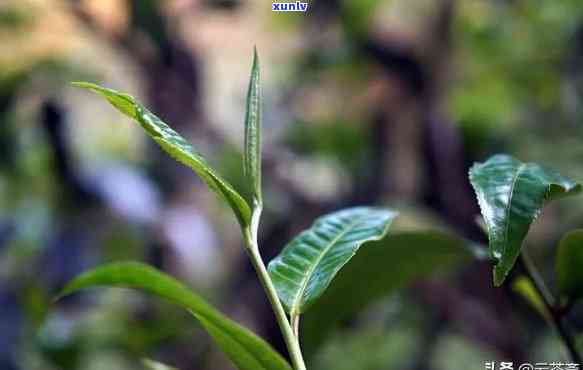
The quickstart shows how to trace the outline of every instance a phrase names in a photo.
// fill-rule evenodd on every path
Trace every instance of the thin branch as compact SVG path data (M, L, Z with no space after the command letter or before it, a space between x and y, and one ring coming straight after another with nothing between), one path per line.
M533 262L529 257L524 248L520 256L519 263L524 269L528 277L532 282L540 297L541 297L545 307L548 312L551 324L556 330L564 344L571 358L575 363L579 364L583 363L581 355L578 353L574 338L568 329L563 320L565 312L557 308L556 301L542 278Z

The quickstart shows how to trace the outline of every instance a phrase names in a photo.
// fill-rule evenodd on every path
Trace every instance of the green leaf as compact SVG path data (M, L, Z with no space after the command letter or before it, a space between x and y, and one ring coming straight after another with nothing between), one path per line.
M179 162L191 168L210 188L221 196L233 210L239 222L244 229L249 224L251 212L247 203L233 187L219 175L193 147L181 136L146 108L135 100L132 96L94 84L85 82L74 82L72 85L91 90L106 98L110 104L129 117L135 120L169 155Z
M489 247L492 258L496 261L494 269L494 285L501 286L520 253L521 247L531 225L540 213L545 202L563 196L574 194L581 191L581 185L553 171L545 169L535 163L524 163L506 155L495 155L483 163L477 163L470 170L469 177L478 199L482 214L487 226L489 237Z
M556 271L557 283L559 291L563 300L569 300L574 301L583 298L583 229L579 229L567 233L562 239L559 244L556 260Z
M390 233L381 240L369 243L363 246L355 257L342 269L326 291L302 319L302 342L307 356L313 354L338 325L342 321L348 319L368 306L416 281L436 274L450 271L456 267L467 263L474 258L473 246L459 238L445 233L434 231L424 232L404 232Z
M147 369L150 370L177 370L177 369L158 362L150 360L151 359L143 359L142 362Z
M339 211L319 218L310 229L303 232L290 242L283 250L280 255L270 262L268 270L282 302L288 312L293 315L301 314L324 292L336 274L356 253L361 245L368 241L381 239L387 232L389 227L397 213L389 210L363 207L359 207Z
M196 317L226 355L241 370L291 370L289 364L263 340L241 326L226 317L204 300L175 279L147 265L135 262L122 262L104 265L81 275L68 284L61 293L60 297L67 295L84 288L102 286L124 287L138 289L159 296L189 311Z
M260 72L259 61L256 48L254 48L254 54L247 96L247 106L245 120L245 140L244 173L251 187L254 204L261 208L262 201L261 182L261 137L262 101L260 85Z

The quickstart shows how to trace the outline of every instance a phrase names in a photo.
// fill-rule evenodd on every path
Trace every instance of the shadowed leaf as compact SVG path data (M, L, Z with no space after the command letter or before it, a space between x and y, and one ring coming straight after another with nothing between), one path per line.
M391 233L380 240L365 244L348 264L342 269L326 291L303 318L303 341L308 356L314 353L336 327L338 323L365 309L369 305L420 279L445 271L475 258L473 249L465 240L440 232L431 231L427 232L405 232Z
M574 301L583 298L583 230L579 229L570 232L565 235L560 242L557 253L556 266L556 271L557 283L561 296L566 300L570 300Z

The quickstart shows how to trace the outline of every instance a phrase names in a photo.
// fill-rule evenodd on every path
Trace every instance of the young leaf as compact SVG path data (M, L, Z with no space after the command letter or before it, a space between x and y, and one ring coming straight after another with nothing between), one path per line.
M561 298L574 301L583 298L583 229L579 229L567 233L562 239L559 244L556 261L556 271L557 283Z
M147 369L150 370L177 370L177 369L158 362L147 359L143 359L142 362Z
M182 284L173 278L147 265L135 262L123 262L104 265L81 275L68 284L64 289L59 297L70 294L84 288L100 286L124 287L138 289L161 297L189 311L196 317L226 355L241 370L291 370L290 365L264 341L249 331L226 317Z
M494 285L500 286L512 268L519 254L524 239L532 223L540 213L545 202L559 197L578 193L581 189L581 185L553 171L545 169L535 163L524 163L506 155L495 155L483 163L477 163L470 170L469 177L476 194L488 230L490 254L496 262L494 269Z
M323 293L339 270L355 255L361 245L368 241L381 239L387 232L392 221L398 213L389 210L361 207L339 211L319 218L310 229L303 232L289 243L283 250L280 255L269 263L268 270L281 300L287 311L294 316L302 313Z
M423 232L401 232L391 233L378 241L371 242L364 245L345 267L341 270L325 292L304 316L302 320L302 341L305 354L309 356L317 351L319 347L334 330L340 322L349 318L381 299L423 278L450 271L456 267L469 262L475 258L474 247L462 239L445 233L433 231Z
M254 205L261 207L262 202L261 181L261 136L262 102L260 84L260 72L259 61L256 48L254 54L247 96L247 104L245 120L245 141L244 172L246 177L251 186Z
M91 90L106 98L109 102L121 112L138 122L143 129L171 156L179 162L191 168L209 187L220 195L233 210L239 222L243 228L249 224L251 211L247 203L231 185L223 179L187 141L151 112L129 95L122 93L87 82L74 82L73 85Z

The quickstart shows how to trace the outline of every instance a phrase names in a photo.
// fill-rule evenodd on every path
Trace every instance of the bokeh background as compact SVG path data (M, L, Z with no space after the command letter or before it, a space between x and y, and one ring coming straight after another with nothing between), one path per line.
M266 207L261 242L264 259L269 260L295 235L322 213L353 205L372 204L398 208L402 212L396 230L446 230L478 243L487 241L476 221L479 211L466 175L470 164L502 151L524 160L540 162L583 181L583 3L579 0L310 0L308 13L272 13L270 1L200 0L0 0L0 370L141 370L140 357L151 357L184 370L232 369L196 322L185 312L153 298L126 290L99 290L51 303L56 292L76 274L106 261L132 259L145 261L182 279L229 315L261 335L281 351L285 350L268 303L243 252L236 220L188 169L167 158L135 125L92 94L70 87L70 80L89 80L133 94L193 143L233 184L240 184L244 103L254 44L261 57L264 100L264 187ZM306 350L311 370L432 370L483 369L486 361L561 361L566 357L553 331L521 295L517 283L494 290L487 262L440 263L413 243L407 253L417 257L409 270L401 268L404 256L385 261L387 286L385 293L325 331L319 330ZM581 197L549 206L528 237L528 249L552 287L554 249L563 232L583 226L583 202ZM583 332L583 307L576 307L569 318L574 329ZM357 292L346 291L345 299L352 305Z

